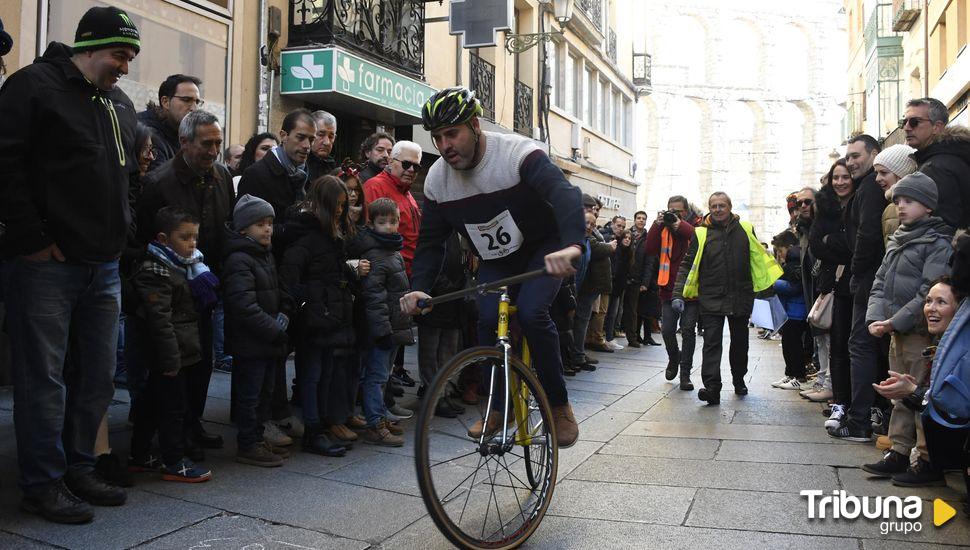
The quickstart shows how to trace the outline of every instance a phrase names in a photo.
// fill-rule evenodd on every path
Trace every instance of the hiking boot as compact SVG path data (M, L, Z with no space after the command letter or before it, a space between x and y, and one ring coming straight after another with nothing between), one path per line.
M158 472L163 466L161 459L158 455L149 453L148 455L141 457L130 456L128 460L128 471L133 473L152 472Z
M120 506L126 502L126 492L119 487L107 483L92 471L85 473L76 473L70 472L64 476L64 482L71 493L93 505L102 506Z
M62 478L50 483L41 491L30 496L24 495L20 508L26 512L38 515L51 522L66 524L77 524L90 522L94 516L93 510L89 504L72 493Z
M578 438L579 432L578 424L575 418L569 403L563 405L552 407L552 415L555 426L557 439L559 448L568 448L575 444Z
M666 380L671 381L677 376L679 368L678 362L668 362L665 372L665 376Z
M862 465L862 470L870 474L875 478L889 478L896 474L900 474L906 472L909 468L909 457L898 452L890 450L884 456L881 460L875 463Z
M292 438L300 438L303 436L305 428L301 419L294 415L292 415L282 420L274 422L278 428L288 435Z
M848 424L835 428L827 428L827 432L831 437L848 441L857 442L870 442L872 438L872 434L871 430L858 430L851 428Z
M130 487L134 485L130 474L128 470L122 463L119 457L111 453L106 453L97 457L95 465L95 470L102 479L114 485L121 487Z
M898 474L892 476L892 482L894 486L909 487L940 486L946 486L946 482L943 471L939 469L933 468L929 462L919 458L916 463L908 468L904 473Z
M356 441L359 437L356 432L353 431L344 424L337 424L330 427L331 434L341 441Z
M190 483L196 483L205 482L211 479L211 471L205 468L197 466L189 458L183 458L176 464L164 467L162 475L162 480Z
M283 465L283 458L272 452L270 448L264 442L260 442L247 449L238 449L236 455L236 462L263 467L279 467Z
M400 447L404 445L404 438L400 435L394 435L388 430L386 423L382 422L375 426L366 429L363 433L363 441L369 444L388 447Z
M274 423L270 421L263 422L263 439L272 446L281 447L291 445L293 444L293 439L287 435Z
M400 426L399 422L392 422L386 418L383 419L384 427L394 435L404 435L404 428Z
M489 415L488 427L485 431L487 437L489 437L498 431L501 425L502 417L502 412L498 411L492 411ZM484 418L481 418L468 429L467 434L470 437L477 440L481 437L483 430L484 422ZM513 420L510 414L509 423L511 425Z
M367 423L363 418L357 415L352 415L347 421L347 426L352 429L359 430L366 429Z
M701 400L706 402L710 405L718 405L720 402L719 393L711 391L706 388L703 388L698 391L698 398Z
M682 378L680 382L680 390L685 391L690 391L694 390L694 386L689 378Z

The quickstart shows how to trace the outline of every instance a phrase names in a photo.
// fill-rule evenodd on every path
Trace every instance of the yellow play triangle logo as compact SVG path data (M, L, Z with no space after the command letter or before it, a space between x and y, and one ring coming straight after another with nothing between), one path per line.
M956 510L941 499L938 498L933 501L933 506L934 524L936 527L940 527L955 516Z

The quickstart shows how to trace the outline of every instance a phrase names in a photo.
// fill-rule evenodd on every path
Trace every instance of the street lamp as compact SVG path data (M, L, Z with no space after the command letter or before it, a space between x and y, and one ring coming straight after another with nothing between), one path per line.
M562 30L536 33L524 34L507 34L505 48L511 54L517 54L527 51L541 42L550 42L556 36L563 36ZM551 10L554 17L562 29L571 18L574 4L574 0L539 0L540 20L546 11Z

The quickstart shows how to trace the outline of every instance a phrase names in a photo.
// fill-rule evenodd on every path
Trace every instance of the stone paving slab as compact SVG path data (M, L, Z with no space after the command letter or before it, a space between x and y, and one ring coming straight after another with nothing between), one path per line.
M750 441L735 441L723 441L717 456L717 460L798 464L841 466L859 468L862 464L878 461L883 455L872 445L857 444L853 445L834 445L830 443L794 443Z
M777 441L784 442L792 440L819 443L828 443L840 445L858 444L832 438L822 429L803 427L769 426L758 425L685 423L670 421L658 422L636 421L623 431L621 435L702 438L747 441Z
M369 547L369 543L334 536L322 533L269 522L260 519L236 515L220 515L154 540L137 548L147 550L158 550L179 548L192 549L223 550L247 549L272 550L316 549L325 550L362 550Z
M703 406L700 402L669 399L665 399L653 406L644 414L639 419L643 421L654 422L666 422L713 424L730 424L737 411L724 407L717 407Z
M667 394L660 392L654 392L632 391L610 405L607 410L623 412L629 412L644 413L664 398Z
M922 487L918 488L898 487L892 484L890 479L880 479L872 478L869 474L858 468L837 468L841 489L853 495L888 496L892 495L903 497L912 495L920 497L925 500L931 501L936 498L941 498L960 510L956 504L965 500L964 483L959 472L947 473L948 486L944 487ZM970 546L970 538L966 543Z
M815 489L828 490L838 485L834 469L829 467L779 464L758 464L754 463L683 459L673 460L648 457L638 457L596 454L572 473L568 478L581 480L688 487L706 487L710 488L727 487L736 489L785 492L797 492L803 489Z
M562 482L556 488L554 500L548 514L578 518L601 519L648 523L657 523L673 525L680 525L686 517L696 490L692 488L637 485L618 483L598 483L571 479Z
M664 458L713 459L721 444L718 440L703 439L625 436L621 435L612 439L599 450L599 454Z
M560 449L559 456L557 474L557 480L561 480L567 477L568 475L602 448L604 444L600 442L579 440L571 447L567 449Z
M23 550L34 550L50 548L50 546L21 536L3 532L0 532L0 548L5 548Z
M569 385L570 391L578 390L609 394L619 396L623 396L633 391L636 385L631 385L608 383L589 380L583 380L578 377Z
M610 440L632 423L638 419L640 415L637 413L621 412L616 412L608 410L603 410L588 418L579 424L579 436L581 440L605 442Z

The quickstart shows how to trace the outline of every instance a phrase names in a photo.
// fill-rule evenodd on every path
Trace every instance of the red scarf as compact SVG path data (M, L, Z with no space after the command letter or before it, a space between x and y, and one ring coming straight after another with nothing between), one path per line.
M673 242L673 237L671 232L667 227L663 227L661 235L661 241L660 262L657 279L658 286L662 287L668 284L670 275L671 257Z

